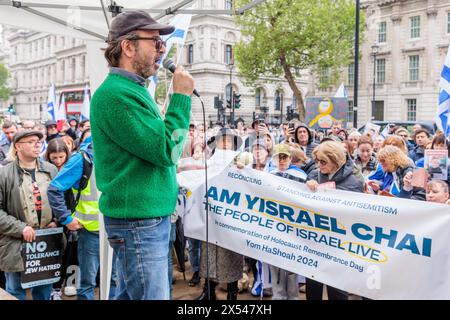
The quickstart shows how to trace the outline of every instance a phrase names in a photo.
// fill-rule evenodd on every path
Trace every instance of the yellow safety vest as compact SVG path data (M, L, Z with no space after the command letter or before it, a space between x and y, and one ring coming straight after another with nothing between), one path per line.
M73 212L72 217L77 218L86 230L91 232L95 232L99 231L99 224L98 220L99 212L99 206L98 202L99 198L99 193L96 186L96 181L95 177L94 168L93 169L87 187L81 191L80 199L74 213ZM73 189L74 197L78 194L77 190Z

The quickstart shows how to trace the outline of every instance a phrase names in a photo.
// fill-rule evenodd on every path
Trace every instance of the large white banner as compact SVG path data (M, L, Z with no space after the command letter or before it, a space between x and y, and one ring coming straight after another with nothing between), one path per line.
M348 192L338 190L320 189L316 193L309 192L305 185L266 173L249 169L240 170L231 165L208 181L208 203L209 241L225 248L305 276L351 293L374 299L450 299L450 206L431 203ZM184 216L185 236L206 241L205 186L200 184L198 179L193 179L194 171L179 174L179 183L189 189L188 207Z

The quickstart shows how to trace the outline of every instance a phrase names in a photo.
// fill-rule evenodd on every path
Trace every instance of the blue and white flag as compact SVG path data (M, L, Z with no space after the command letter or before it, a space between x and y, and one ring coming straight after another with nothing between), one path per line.
M89 90L87 85L86 84L84 92L83 105L81 110L80 121L89 120L90 116L90 103Z
M61 93L62 96L61 101L56 109L55 116L55 120L57 121L62 120L66 120L66 110L65 101L65 97L64 93Z
M188 29L190 25L192 15L188 14L181 14L176 16L169 24L175 27L174 32L169 35L164 36L160 37L166 42L166 49L165 53L161 58L160 66L162 63L166 58L171 49L174 44L178 44L183 45L185 41ZM154 97L158 80L157 75L156 74L149 78L149 83L148 90L151 96Z
M439 103L436 118L435 120L438 128L444 132L447 137L450 133L450 118L449 114L450 106L450 45L449 47L447 55L441 74L439 86Z
M48 120L52 120L56 121L56 114L57 106L56 99L55 88L54 84L51 84L51 85L48 92L47 113Z
M346 89L345 88L344 82L342 82L336 93L334 97L339 98L348 98L348 93Z

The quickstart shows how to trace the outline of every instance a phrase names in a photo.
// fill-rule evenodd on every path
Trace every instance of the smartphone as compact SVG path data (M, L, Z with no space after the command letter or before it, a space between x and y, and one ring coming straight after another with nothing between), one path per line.
M288 129L289 128L290 129L294 129L295 127L294 123L289 123Z

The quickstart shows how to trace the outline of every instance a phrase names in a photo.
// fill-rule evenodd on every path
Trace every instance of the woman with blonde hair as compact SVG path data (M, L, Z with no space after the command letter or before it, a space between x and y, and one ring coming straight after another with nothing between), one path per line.
M399 136L395 135L390 135L386 137L383 143L381 148L383 148L388 145L392 145L395 146L401 150L406 154L408 154L408 148L403 138Z
M414 165L411 160L404 151L393 145L387 145L378 152L377 157L382 170L378 170L372 175L368 177L369 180L367 184L374 193L383 195L398 196L403 187L403 180L406 174L414 170Z
M350 133L348 137L348 141L349 141L353 148L353 150L357 150L358 146L358 142L362 135L357 131L353 131L355 132Z
M334 182L336 189L363 193L363 183L354 173L354 166L353 162L347 154L345 148L341 143L333 141L325 141L318 145L314 150L312 154L316 162L318 169L311 172L308 176L306 184L311 191L316 191L319 185L328 182ZM314 280L306 278L306 296L307 300L322 300L323 284ZM348 300L348 294L341 290L328 286L327 285L328 300Z

